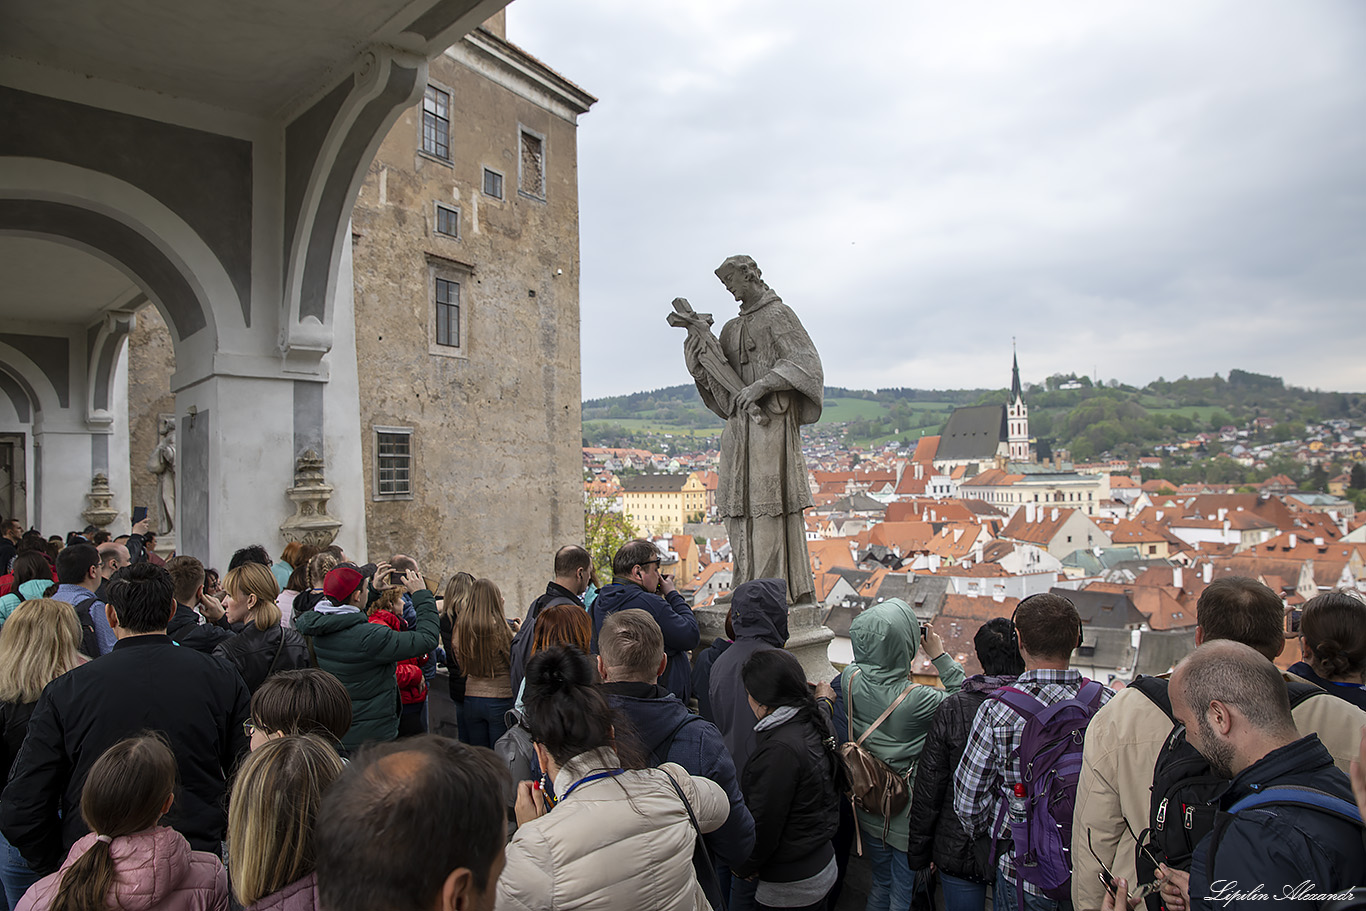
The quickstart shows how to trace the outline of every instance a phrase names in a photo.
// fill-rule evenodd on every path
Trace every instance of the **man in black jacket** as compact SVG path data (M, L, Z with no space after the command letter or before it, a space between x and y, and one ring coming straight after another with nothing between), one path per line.
M1280 787L1313 789L1356 814L1350 782L1314 733L1301 738L1291 712L1286 687L1278 670L1266 657L1240 642L1221 640L1204 644L1178 666L1169 683L1173 709L1189 741L1230 784L1219 805L1230 812L1241 800ZM1225 813L1195 850L1188 882L1180 871L1173 871L1163 889L1163 901L1170 910L1184 907L1227 907L1229 902L1273 901L1344 892L1359 884L1366 862L1361 820L1351 821L1330 811L1293 802Z
M554 577L547 585L546 591L531 604L513 639L510 658L512 686L514 693L519 693L524 676L526 663L530 656L533 643L536 618L543 608L559 604L571 604L583 608L582 596L588 586L593 574L591 555L583 547L571 544L560 548L555 554L553 567Z
M165 631L175 607L171 580L166 570L144 562L126 568L111 584L107 617L119 640L108 655L74 669L47 686L34 709L25 740L14 762L9 782L0 798L0 831L38 873L54 871L71 845L87 831L80 812L81 790L89 769L104 751L121 740L151 729L165 737L177 758L180 787L165 822L183 834L194 849L218 853L226 829L225 796L227 777L248 746L243 726L249 715L249 694L235 668L192 649L177 647Z
M215 599L204 594L205 571L201 561L192 556L175 556L165 563L165 567L173 583L176 608L167 627L167 634L180 645L210 654L220 644L235 634L229 625L222 605ZM203 610L206 623L199 624L199 609Z

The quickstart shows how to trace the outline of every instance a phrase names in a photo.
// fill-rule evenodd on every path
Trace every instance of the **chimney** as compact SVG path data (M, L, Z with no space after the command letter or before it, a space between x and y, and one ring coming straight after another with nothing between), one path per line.
M923 479L923 464L916 461L914 475L915 480L919 480Z
M1223 522L1223 534L1227 537L1230 531L1230 527L1231 525L1230 521L1225 519Z
M1033 503L1025 503L1025 522L1031 524L1035 521L1034 516L1035 508Z
M1297 546L1298 542L1298 537L1296 533L1291 533L1289 537L1289 548L1293 549Z
M1051 517L1050 521L1056 522L1059 517L1059 510L1056 506L1051 511Z
M1321 548L1325 546L1325 539L1320 536L1314 538L1314 545Z
M953 542L956 543L961 539L964 530L960 527L955 527L953 530ZM1323 539L1319 539L1320 541Z
M1164 510L1156 510L1156 520L1160 522L1164 518L1165 512Z
M1183 576L1182 567L1177 566L1173 568L1173 587L1179 590L1183 588Z
M1228 509L1222 507L1218 509L1218 520L1223 521L1228 513Z
M1212 580L1212 563L1206 562L1203 567L1203 582L1208 585Z

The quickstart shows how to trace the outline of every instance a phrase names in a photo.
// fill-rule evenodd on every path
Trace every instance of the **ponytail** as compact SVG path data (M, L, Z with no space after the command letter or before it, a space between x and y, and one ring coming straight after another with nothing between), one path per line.
M111 843L102 835L63 874L57 891L50 907L52 911L105 911L108 906L108 895L115 879L115 869L111 853Z

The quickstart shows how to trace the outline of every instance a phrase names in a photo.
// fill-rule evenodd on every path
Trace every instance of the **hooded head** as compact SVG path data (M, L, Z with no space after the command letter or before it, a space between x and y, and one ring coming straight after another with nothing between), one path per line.
M753 580L742 584L735 589L731 601L731 620L736 639L761 639L777 647L783 647L788 639L788 622L786 598L786 583L783 579L772 578Z
M850 628L850 637L855 662L872 681L885 684L898 682L904 686L916 652L919 647L920 625L911 607L902 599L890 599L863 610L853 621Z

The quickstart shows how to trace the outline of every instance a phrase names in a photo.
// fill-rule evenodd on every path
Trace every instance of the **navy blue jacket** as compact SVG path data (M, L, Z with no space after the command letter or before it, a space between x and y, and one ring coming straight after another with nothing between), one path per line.
M1294 890L1307 881L1313 893L1340 893L1361 884L1366 858L1361 826L1315 809L1290 805L1245 810L1234 816L1221 816L1212 832L1196 847L1190 871L1189 892L1193 907L1227 907L1210 888L1214 885L1228 897L1235 892L1250 892L1256 887L1273 898L1264 900L1273 906L1288 890ZM1314 733L1271 752L1236 775L1220 804L1225 810L1244 797L1273 786L1300 786L1313 788L1355 803L1348 777L1334 766L1333 758ZM1212 846L1214 853L1213 869L1208 865Z
M705 719L714 723L714 717L710 702L710 680L712 667L716 659L731 646L731 640L723 638L716 638L711 645L697 655L692 671L691 682L692 691L697 701L699 714Z
M691 715L681 701L661 686L631 682L603 684L602 688L610 704L629 721L637 745L647 754L656 754L670 735L674 735L665 755L649 755L651 762L676 762L693 775L708 778L722 787L730 803L730 816L718 829L703 836L713 856L733 868L749 858L754 845L754 821L742 794L735 767L716 727L698 716Z
M591 650L595 655L598 650L598 635L607 616L620 610L641 609L651 614L661 629L667 661L667 666L659 682L686 704L690 696L690 666L688 652L698 645L700 638L698 622L686 600L676 590L663 597L648 592L633 582L615 581L600 591L590 610L593 626Z
M713 720L720 731L737 769L743 775L745 766L754 750L756 738L754 727L756 720L741 679L741 671L746 660L757 651L785 646L788 636L788 623L785 581L780 579L761 579L744 583L735 590L731 603L732 627L737 638L714 662L711 671L709 695Z

